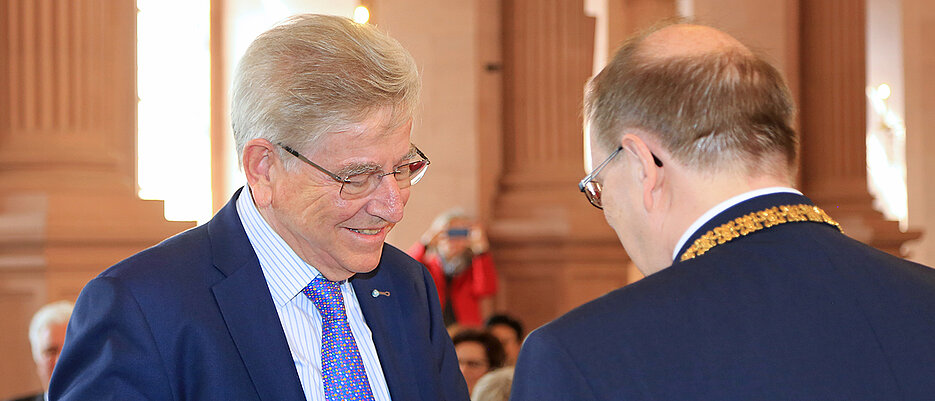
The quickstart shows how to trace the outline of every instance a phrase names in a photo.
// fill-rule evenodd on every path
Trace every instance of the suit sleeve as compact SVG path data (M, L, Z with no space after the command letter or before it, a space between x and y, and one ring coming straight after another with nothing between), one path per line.
M515 369L510 401L591 400L596 399L586 379L577 366L577 362L558 341L546 331L539 329L530 334L524 342Z
M82 290L67 328L65 344L56 365L50 384L50 399L58 401L86 400L174 400L165 367L156 347L150 326L143 315L139 305L128 289L114 278L100 277L93 280Z
M444 324L437 293L432 278L426 269L422 269L423 279L427 290L429 310L431 323L431 337L436 356L437 366L441 382L441 387L446 401L469 401L469 395L465 380L460 369L451 339Z

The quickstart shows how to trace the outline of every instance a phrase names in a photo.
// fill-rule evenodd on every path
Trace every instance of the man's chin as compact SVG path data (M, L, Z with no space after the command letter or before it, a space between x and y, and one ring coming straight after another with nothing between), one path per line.
M382 257L382 246L379 251L375 253L364 255L362 255L349 266L348 270L355 273L363 274L372 272L377 268Z
M370 266L360 267L354 267L351 271L358 274L364 274L369 273L375 270L378 266L378 264L368 265Z

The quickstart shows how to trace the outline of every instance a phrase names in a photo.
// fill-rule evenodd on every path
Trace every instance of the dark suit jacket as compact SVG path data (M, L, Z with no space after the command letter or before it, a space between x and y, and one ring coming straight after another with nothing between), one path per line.
M66 333L66 342L52 378L50 392L54 400L304 400L300 380L259 262L237 215L235 201L239 193L208 223L180 234L115 265L87 284L79 297ZM392 246L385 245L380 265L371 273L351 279L362 310L371 331L391 396L399 400L465 400L469 398L451 341L445 329L433 281L423 266ZM390 296L371 297L373 289L390 292Z
M533 332L524 343L516 370L511 400L935 400L935 270L885 254L853 240L827 224L800 221L767 228L713 248L705 254L674 265L584 305ZM680 254L704 233L732 219L774 206L812 202L795 194L773 194L754 198L722 212L695 233Z

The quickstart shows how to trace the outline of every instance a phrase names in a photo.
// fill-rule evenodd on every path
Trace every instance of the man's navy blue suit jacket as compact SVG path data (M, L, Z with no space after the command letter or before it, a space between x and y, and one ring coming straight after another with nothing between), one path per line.
M66 333L66 342L52 378L50 393L53 400L305 400L289 347L260 266L235 209L237 195L208 223L180 234L115 265L88 283L79 297ZM370 274L356 276L351 280L373 338L391 396L399 400L468 400L468 394L451 341L444 326L434 283L423 266L392 246L385 245L379 266ZM391 294L372 297L373 289Z
M827 223L796 222L765 229L717 246L701 256L679 263L584 305L533 332L524 343L516 370L511 400L935 400L935 270L885 254L849 238ZM812 204L806 197L785 193L760 196L727 209L694 233L679 255L702 234L740 216L781 205Z

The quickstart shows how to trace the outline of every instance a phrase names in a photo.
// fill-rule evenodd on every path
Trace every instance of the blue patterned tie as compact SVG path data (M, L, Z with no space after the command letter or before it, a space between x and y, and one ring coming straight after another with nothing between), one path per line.
M326 399L333 401L358 400L374 400L362 360L348 322L343 302L343 298L339 284L318 276L301 291L315 304L322 317L322 340L321 353L323 382Z

